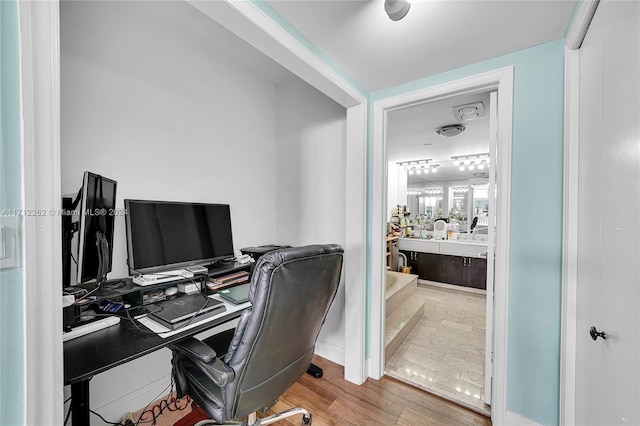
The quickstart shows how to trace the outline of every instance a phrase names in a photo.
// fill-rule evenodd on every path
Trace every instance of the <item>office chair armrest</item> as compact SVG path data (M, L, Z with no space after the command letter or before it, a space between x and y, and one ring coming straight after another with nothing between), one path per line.
M217 357L214 361L200 366L203 370L211 379L218 387L223 387L230 382L235 378L235 374L234 370Z
M190 358L206 363L209 363L215 359L216 359L217 355L214 349L197 339L192 337L191 337L175 343L169 346L170 349L186 355Z
M215 350L206 344L195 338L191 337L170 345L171 350L189 358L195 364L206 373L216 385L221 387L232 381L235 376L234 370L219 359L217 357Z

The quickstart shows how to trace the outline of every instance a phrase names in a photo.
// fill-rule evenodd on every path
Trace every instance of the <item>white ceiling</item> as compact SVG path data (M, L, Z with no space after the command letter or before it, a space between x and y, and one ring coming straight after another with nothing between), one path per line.
M325 53L328 57L368 91L376 91L556 39L564 35L576 4L575 0L415 0L405 18L394 23L386 16L383 0L269 0L269 4L285 19ZM426 182L469 179L487 171L460 172L451 159L452 155L468 155L488 152L489 117L462 123L467 127L461 135L451 138L442 137L434 132L441 126L458 123L451 112L453 106L482 101L488 114L489 93L457 96L457 97L391 111L388 116L387 139L387 157L389 162L425 159L441 165L436 175L413 175L409 177L411 185L420 186ZM227 56L251 69L260 69L262 77L278 84L295 76L217 24L214 53Z
M392 22L384 12L384 0L268 0L269 4L285 19L320 49L342 70L370 92L377 91L564 37L576 4L574 0L414 0L407 15L400 21ZM409 175L410 185L421 186L430 181L462 180L477 177L479 170L460 172L451 159L452 155L466 155L489 152L489 123L488 114L484 118L463 123L467 130L460 135L449 139L435 133L438 127L457 123L451 107L482 100L488 113L489 97L487 93L458 97L392 111L388 115L387 140L387 157L389 162L424 159L440 164L437 175Z
M387 160L391 163L414 160L431 159L430 163L439 165L437 174L408 175L410 187L424 187L426 182L434 182L475 179L488 170L460 171L451 158L453 156L489 153L489 93L480 94L461 95L437 101L390 111L387 117ZM462 122L457 121L453 113L453 107L469 104L482 101L485 111L484 117ZM454 137L445 137L435 133L439 128L453 124L463 124L466 131Z
M381 0L270 0L269 4L350 76L370 92L387 88L563 37L570 21L576 0L432 0L414 1L408 14L402 20L394 22L387 17Z

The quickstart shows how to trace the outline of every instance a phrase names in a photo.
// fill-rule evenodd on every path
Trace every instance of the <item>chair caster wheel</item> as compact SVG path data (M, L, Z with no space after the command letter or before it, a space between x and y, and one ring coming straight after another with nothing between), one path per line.
M302 424L305 425L311 425L312 423L311 414L307 415L303 415L302 420Z

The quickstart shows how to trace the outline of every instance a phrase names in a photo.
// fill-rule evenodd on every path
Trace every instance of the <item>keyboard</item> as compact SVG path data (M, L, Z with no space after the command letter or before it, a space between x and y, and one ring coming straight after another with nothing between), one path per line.
M194 275L194 273L185 269L178 269L180 270L164 271L152 274L145 274L133 277L133 282L138 285L143 286L151 285L174 281L181 280L187 278L192 278Z

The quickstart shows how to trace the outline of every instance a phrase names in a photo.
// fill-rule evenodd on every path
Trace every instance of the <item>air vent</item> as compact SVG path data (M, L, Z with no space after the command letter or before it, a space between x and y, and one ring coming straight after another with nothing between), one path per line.
M477 102L469 104L452 107L452 109L455 117L459 122L472 120L484 117L485 113L484 106L482 102Z
M458 135L465 131L465 126L461 125L449 125L441 128L437 130L437 133L442 136L449 137L453 137Z

